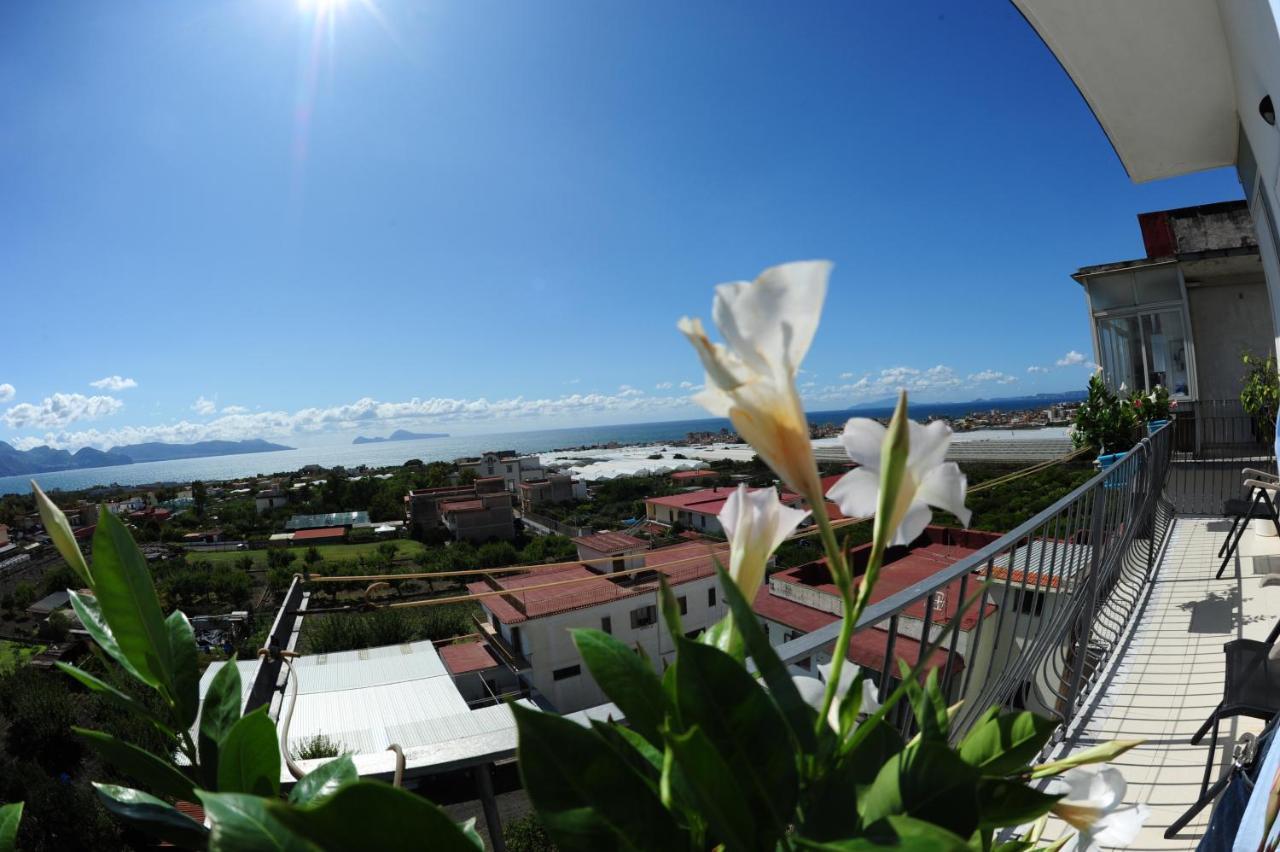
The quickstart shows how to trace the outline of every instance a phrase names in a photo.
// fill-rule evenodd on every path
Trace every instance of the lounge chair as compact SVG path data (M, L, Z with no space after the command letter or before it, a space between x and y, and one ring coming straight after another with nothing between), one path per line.
M1222 560L1216 578L1220 580L1251 519L1271 520L1280 536L1280 518L1274 497L1280 490L1280 477L1247 467L1243 472L1247 478L1244 482L1247 498L1234 498L1224 501L1224 516L1232 517L1232 524L1218 552Z

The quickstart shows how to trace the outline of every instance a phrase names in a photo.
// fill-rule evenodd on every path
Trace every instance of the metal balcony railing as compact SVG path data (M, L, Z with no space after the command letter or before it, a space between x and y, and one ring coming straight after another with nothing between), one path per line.
M936 643L927 668L935 669L951 702L964 700L952 730L959 738L990 705L1020 707L1051 715L1068 725L1121 643L1150 583L1156 560L1170 530L1175 510L1165 491L1172 456L1174 429L1167 425L1143 441L1112 466L1004 536L922 581L868 607L856 626L854 642L865 653L869 640L883 647L883 661L876 675L882 699L897 685L898 657L913 663ZM909 607L957 593L962 601L977 600L968 609L967 627L948 634L931 619L908 616ZM840 626L837 622L777 647L785 662L806 661L816 654L830 654ZM904 711L897 720L905 729L912 723Z
M1179 407L1172 425L1172 465L1166 490L1179 515L1220 515L1224 499L1242 496L1242 469L1247 467L1274 472L1274 436L1272 426L1245 412L1240 400L1215 400L1185 404Z

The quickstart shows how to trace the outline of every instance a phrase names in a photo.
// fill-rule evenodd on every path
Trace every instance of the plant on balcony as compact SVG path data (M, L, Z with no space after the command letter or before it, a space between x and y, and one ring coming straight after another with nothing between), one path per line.
M1128 398L1128 405L1132 410L1135 420L1141 423L1150 423L1156 421L1168 421L1177 405L1176 400L1172 399L1167 389L1161 385L1157 385L1151 392L1145 393L1140 390L1133 391Z
M587 725L515 704L521 776L540 823L561 850L961 850L1059 849L1039 839L1050 813L1079 830L1082 850L1132 841L1145 812L1122 804L1124 780L1115 769L1094 767L1135 744L1107 742L1049 763L1036 763L1058 723L1029 712L991 708L960 736L931 659L986 588L962 604L955 620L919 653L915 667L899 659L899 684L885 695L845 662L845 648L872 595L887 547L916 538L938 507L968 523L965 476L944 458L952 435L941 422L924 426L908 421L904 393L888 427L860 418L848 422L841 440L856 468L823 494L794 379L818 323L829 265L808 263L770 269L755 282L721 286L715 316L728 345L711 343L697 320L681 322L708 369L702 403L728 417L778 475L811 506L844 611L834 657L820 678L793 677L771 646L751 608L771 555L809 513L783 505L772 487L752 492L741 486L727 501L719 519L730 541L729 566L717 570L731 614L695 639L683 634L677 600L664 584L659 598L677 657L660 675L642 655L600 630L573 631L585 664L627 721ZM60 667L86 687L147 720L164 736L168 749L151 753L96 731L75 732L140 788L96 783L97 792L111 812L140 830L183 847L216 850L412 849L475 850L481 841L470 825L457 825L429 801L390 785L358 779L350 755L329 760L282 795L280 743L264 707L242 716L238 668L228 664L218 671L201 703L193 631L181 611L163 616L144 561L121 522L104 512L94 535L92 565L85 563L62 513L36 488L36 497L49 534L89 594L72 593L72 605L103 653L160 700L159 710L77 668ZM857 582L825 507L829 498L850 518L874 514L871 554ZM173 806L175 799L203 803L210 825L193 822ZM918 733L906 739L890 719L901 708L912 714ZM17 815L0 811L0 841Z
M1087 398L1078 408L1072 431L1072 442L1078 448L1089 448L1101 454L1110 454L1128 451L1137 441L1137 419L1133 407L1107 387L1100 374L1096 373L1089 379Z
M1276 433L1277 412L1280 408L1280 376L1273 353L1264 358L1246 352L1241 356L1245 368L1240 397L1243 408L1254 420L1258 437L1268 440Z

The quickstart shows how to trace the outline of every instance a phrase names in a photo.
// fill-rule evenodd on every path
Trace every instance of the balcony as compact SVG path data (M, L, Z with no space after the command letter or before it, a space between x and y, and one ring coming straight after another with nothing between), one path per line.
M1194 849L1208 822L1211 808L1206 808L1170 840L1164 832L1200 795L1209 749L1209 737L1194 747L1189 740L1223 696L1225 643L1237 638L1265 639L1280 614L1280 593L1265 582L1280 563L1280 539L1250 528L1221 580L1214 579L1227 523L1218 518L1225 497L1240 495L1243 466L1274 470L1275 461L1255 424L1233 403L1202 403L1139 444L1119 462L1005 536L921 582L868 607L857 627L883 644L885 660L879 671L892 673L901 615L958 583L960 597L995 608L960 645L958 631L946 636L926 619L923 636L901 636L937 645L931 664L954 700L964 700L955 722L959 738L991 704L1032 709L1062 722L1045 756L1060 755L1113 738L1146 740L1116 761L1130 785L1125 800L1147 803L1152 812L1134 849ZM836 622L778 647L783 661L798 661L830 650L839 628ZM1238 718L1224 721L1210 784L1230 768L1231 746L1241 733L1260 731L1260 721ZM893 677L878 676L882 698L897 684ZM896 721L907 731L912 720L902 713ZM1047 837L1064 829L1050 825Z

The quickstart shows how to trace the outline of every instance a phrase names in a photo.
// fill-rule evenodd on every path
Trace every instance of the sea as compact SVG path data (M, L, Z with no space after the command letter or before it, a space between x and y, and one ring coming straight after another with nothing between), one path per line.
M684 438L690 433L713 432L732 427L727 419L709 418L632 424L604 425L512 432L483 433L370 444L352 444L350 435L337 442L281 451L174 460L16 476L0 477L0 494L26 493L33 478L45 491L86 489L98 486L125 486L158 483L186 483L196 480L221 481L291 472L307 465L357 467L363 465L378 467L399 465L412 458L424 461L449 460L495 450L511 450L528 453L610 444L625 445L658 444ZM1080 398L1077 394L963 402L914 403L910 415L918 421L934 417L957 417L976 412L1027 410ZM811 424L839 423L852 416L886 418L892 415L891 406L807 412Z

